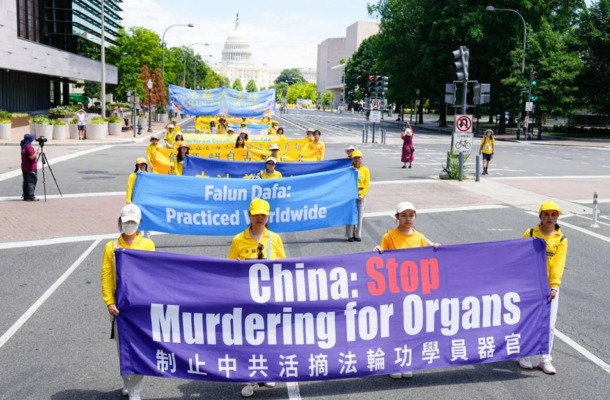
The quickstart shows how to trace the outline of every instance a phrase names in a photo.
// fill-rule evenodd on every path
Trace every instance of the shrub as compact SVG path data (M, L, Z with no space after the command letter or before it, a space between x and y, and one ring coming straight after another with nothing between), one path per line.
M88 124L93 125L102 125L106 123L106 119L102 117L93 117L95 118L91 118L88 122Z
M455 180L459 179L459 153L454 153L454 150L452 149L449 156L449 164L442 167L448 172L449 178ZM466 164L469 157L468 155L464 155L463 160L463 175L464 179L467 175L468 168Z
M36 124L49 125L51 124L51 122L47 115L38 115L31 118L30 121L31 122Z
M71 116L81 107L73 105L71 106L60 106L49 109L49 115L56 118L60 117Z
M78 120L77 117L72 118L69 122L69 124L76 125L78 124Z
M11 114L8 112L4 110L0 110L0 119L5 120L5 119L9 119L11 118Z
M124 120L118 117L110 116L112 117L108 117L107 120L110 123L122 123L123 121Z
M25 113L12 113L11 116L12 118L29 117L29 114Z
M167 110L165 108L161 107L156 110L156 113L161 114L167 114Z
M11 124L11 120L10 119L6 119L0 118L0 124Z
M66 124L63 120L59 119L56 119L51 121L51 125L65 126Z

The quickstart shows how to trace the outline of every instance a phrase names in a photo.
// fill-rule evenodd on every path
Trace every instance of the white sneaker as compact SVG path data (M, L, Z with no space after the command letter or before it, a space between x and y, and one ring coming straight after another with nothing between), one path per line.
M400 375L402 375L402 378L409 379L413 377L413 372L411 371L406 371L408 372L404 372Z
M258 385L256 384L247 384L242 388L241 392L241 396L246 398L254 395L254 393L258 387Z
M273 388L277 385L276 384L275 382L265 382L264 385L265 387L269 388Z
M550 361L545 361L538 364L538 368L540 368L545 374L552 375L556 374L557 371L556 370Z
M128 395L128 390L125 388L123 388L122 391L122 396L127 397Z
M391 373L393 374L389 374L390 378L395 379L401 379L402 377L402 373Z
M516 360L518 364L519 367L526 370L531 370L533 369L533 365L530 358L528 357L522 357L524 358L519 358Z

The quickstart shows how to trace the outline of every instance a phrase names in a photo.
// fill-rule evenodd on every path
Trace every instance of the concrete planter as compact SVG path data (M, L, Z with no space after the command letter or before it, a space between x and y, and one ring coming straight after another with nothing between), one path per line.
M64 140L66 135L66 125L53 125L53 129L52 138L54 140Z
M158 122L166 123L168 120L168 114L159 114L161 113L157 114L158 120L157 118Z
M108 133L108 123L102 124L86 124L86 135L88 140L105 140Z
M35 131L36 129L36 137L37 139L43 136L48 140L52 140L53 136L53 125L40 124L36 124Z
M108 132L110 136L120 136L121 134L122 123L118 122L116 123L108 123Z
M10 139L11 137L11 124L0 124L0 139Z
M138 119L138 123L141 127L142 126L143 131L145 129L147 129L148 125L148 118L140 117Z
M72 124L70 124L69 127L69 135L70 139L78 140L78 125Z
M15 128L26 126L28 125L28 122L30 118L31 117L27 116L25 117L12 117L11 120L11 125L14 129Z
M35 135L36 135L36 124L35 124L31 122L29 122L29 133Z

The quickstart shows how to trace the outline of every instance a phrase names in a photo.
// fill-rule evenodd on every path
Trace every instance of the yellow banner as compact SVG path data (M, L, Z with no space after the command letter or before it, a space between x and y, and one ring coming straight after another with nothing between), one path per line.
M254 118L227 117L226 120L229 125L254 124L265 124L270 125L276 121L272 120L270 117ZM218 122L219 116L212 117L210 116L203 116L201 117L196 117L195 122L195 127L197 131L202 132L209 134L210 133L210 121L213 119L218 127Z
M280 147L278 161L285 162L294 162L317 161L318 151L310 145L309 139L288 139L280 141L278 136L258 135L250 135L245 148L235 149L235 141L238 135L219 135L185 134L184 138L189 144L189 155L220 160L241 161L265 161L271 154L269 148L272 143L276 143ZM155 156L153 169L155 173L168 174L174 174L174 167L177 150L173 149L158 149Z

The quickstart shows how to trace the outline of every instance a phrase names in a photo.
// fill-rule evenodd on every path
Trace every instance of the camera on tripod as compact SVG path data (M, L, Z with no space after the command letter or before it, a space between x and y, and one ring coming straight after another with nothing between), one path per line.
M41 136L35 140L38 142L38 143L40 147L43 147L45 142L47 142L47 138L44 136Z

